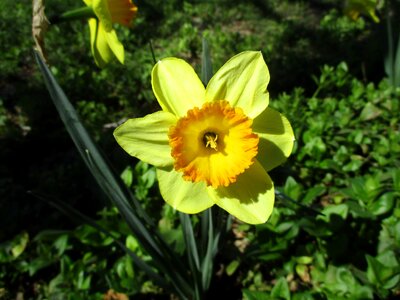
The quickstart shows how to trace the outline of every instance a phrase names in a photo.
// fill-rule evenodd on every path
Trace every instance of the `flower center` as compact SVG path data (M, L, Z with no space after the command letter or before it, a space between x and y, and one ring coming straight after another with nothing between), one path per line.
M218 151L217 146L217 142L218 136L216 133L212 132L206 132L203 137L203 142L207 148L208 146L216 151Z
M230 106L229 102L223 100L205 103L201 108L196 107L188 111L186 116L180 118L176 124L169 129L169 143L171 147L171 154L174 159L174 168L183 173L183 179L195 182L199 182L203 181L209 186L216 188L220 186L227 186L236 181L237 176L242 173L253 164L255 156L257 155L259 138L256 134L251 131L252 120L247 117L240 108L235 108Z

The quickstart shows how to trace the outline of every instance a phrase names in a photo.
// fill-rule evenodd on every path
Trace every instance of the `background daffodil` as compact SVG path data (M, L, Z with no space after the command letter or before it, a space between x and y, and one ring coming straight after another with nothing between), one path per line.
M137 11L137 7L133 4L131 0L83 0L87 6L91 7L97 18L90 18L89 21L91 50L96 63L99 67L103 67L115 56L120 63L124 64L124 48L118 39L117 35L113 27L113 23L118 23L125 26L129 26Z
M373 21L377 23L379 22L379 19L375 13L376 8L378 3L377 4L377 0L347 0L344 9L345 14L352 19L355 20L359 18L360 14L364 14L370 16Z
M294 141L294 135L289 121L278 112L268 107L269 95L266 89L270 79L268 69L263 59L261 52L247 51L234 56L213 76L205 89L191 66L181 59L167 58L157 62L152 71L152 88L162 110L142 118L130 119L115 130L114 135L120 146L128 153L156 167L160 190L165 201L181 212L190 213L198 213L216 204L244 222L255 224L266 222L272 212L274 201L274 185L267 172L282 163L291 153Z

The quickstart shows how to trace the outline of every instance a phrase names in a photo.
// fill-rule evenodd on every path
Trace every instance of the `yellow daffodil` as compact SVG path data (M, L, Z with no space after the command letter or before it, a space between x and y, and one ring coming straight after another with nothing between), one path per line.
M181 59L173 58L166 58L158 62L152 70L152 84L153 90L162 110L141 118L130 119L116 129L114 135L120 146L129 154L156 167L160 191L165 201L179 211L191 214L200 212L216 204L244 222L255 224L266 222L272 211L274 203L274 186L267 172L282 163L291 153L294 141L293 131L287 119L278 112L268 107L269 95L266 89L270 79L268 69L260 52L247 51L234 56L215 74L205 88L191 66Z
M377 6L377 0L347 0L345 6L344 10L345 14L353 20L357 20L359 17L361 13L367 15L369 15L373 21L377 23L379 22L379 18L375 15L375 10Z
M90 18L89 20L90 36L91 50L96 63L99 67L103 67L115 56L120 63L124 64L124 48L118 39L117 35L113 27L113 23L118 23L125 26L129 26L137 11L137 7L133 4L131 0L83 0L87 6L91 7L97 18Z

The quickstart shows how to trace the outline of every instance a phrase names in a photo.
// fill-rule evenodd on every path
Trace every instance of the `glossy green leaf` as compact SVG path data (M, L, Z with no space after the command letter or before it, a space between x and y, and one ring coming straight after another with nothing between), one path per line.
M291 295L290 293L289 286L285 278L284 277L280 277L276 282L271 292L271 297L274 299L281 299L290 300Z
M226 268L226 272L228 276L230 276L234 274L238 267L239 267L240 263L238 260L235 260L228 264L228 266Z
M360 120L364 121L368 121L374 119L378 117L382 114L382 111L372 103L367 103L366 105L361 112L360 116Z
M368 206L369 211L376 216L385 214L387 213L393 208L394 204L394 194L389 192L384 194L369 205Z
M246 290L242 290L244 300L271 300L273 299L268 293L264 292L247 290L245 289Z

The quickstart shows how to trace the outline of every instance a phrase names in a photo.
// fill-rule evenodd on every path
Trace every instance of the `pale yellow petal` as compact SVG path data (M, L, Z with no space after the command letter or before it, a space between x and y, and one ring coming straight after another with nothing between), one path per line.
M269 176L260 163L256 161L251 167L242 174L238 176L237 181L227 187L220 187L214 191L215 203L222 208L240 220L250 224L258 224L265 223L271 214L273 209L275 196L273 183Z
M92 7L95 14L98 18L101 23L103 24L104 30L108 32L112 30L112 17L110 11L108 7L108 1L106 0L92 0Z
M184 116L188 110L196 106L199 107L204 103L205 89L199 78L191 66L181 59L173 58L165 58L157 63L152 70L152 85L154 93L162 109L172 113L179 117Z
M88 20L90 31L90 37L91 51L97 65L101 68L105 66L112 58L113 55L111 50L108 45L108 43L105 37L105 32L100 23L94 17Z
M191 214L198 213L214 205L214 202L210 195L211 188L206 186L205 182L195 183L184 180L181 172L178 172L173 169L167 170L157 169L157 179L158 177L160 191L163 198L167 203L177 210L186 213Z
M292 128L288 120L280 113L268 107L266 110L253 121L253 130L260 138L259 142L257 159L267 171L271 170L284 162L291 153L292 151L295 139Z
M176 123L177 119L173 114L166 112L160 111L146 116L142 118L130 119L115 129L114 136L120 146L130 155L138 158L143 161L160 168L168 167L173 165L173 159L170 153L171 151L168 139L168 133L169 127Z
M269 71L261 53L262 52L250 51L245 51L233 57L219 69L209 82L206 89L206 101L227 100L233 106L237 106L243 109L247 116L254 118L258 115L268 106L269 100L269 94L266 89L270 79Z
M108 32L105 32L105 36L109 47L116 57L121 64L124 64L124 48L123 44L119 41L117 36L115 30L112 30Z

